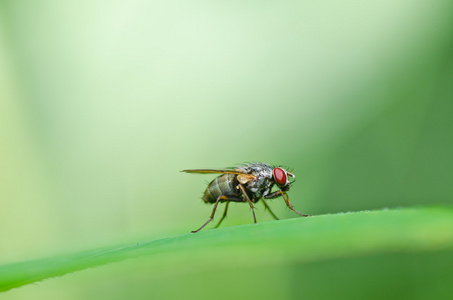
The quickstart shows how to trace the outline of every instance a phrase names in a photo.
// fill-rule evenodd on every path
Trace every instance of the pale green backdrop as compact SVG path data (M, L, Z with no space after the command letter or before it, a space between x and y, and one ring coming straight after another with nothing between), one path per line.
M453 6L451 1L248 1L51 1L2 0L0 7L0 264L117 243L152 239L186 233L199 227L209 216L211 207L201 202L201 195L212 176L183 174L180 170L190 168L222 168L248 161L259 161L292 167L297 180L289 194L297 209L310 215L390 207L453 203ZM30 294L78 299L81 295L51 283L41 283L38 290L23 289L23 294L10 293L11 300ZM231 205L230 214L223 227L253 222L248 205ZM279 200L273 200L271 206L280 217L297 217ZM272 220L258 205L258 221ZM67 284L75 290L77 277ZM287 281L285 273L276 282Z

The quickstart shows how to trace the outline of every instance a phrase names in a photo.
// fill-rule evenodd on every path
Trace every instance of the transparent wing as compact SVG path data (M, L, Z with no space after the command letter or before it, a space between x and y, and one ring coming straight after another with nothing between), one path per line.
M243 171L236 170L230 169L189 169L187 170L182 170L181 172L191 173L210 174L214 173L217 174L235 174L240 175L247 174Z
M256 178L253 174L248 174L244 171L235 169L234 170L230 169L189 169L187 170L182 170L181 172L191 173L210 174L233 174L238 175L237 177L238 181L242 184L245 184Z

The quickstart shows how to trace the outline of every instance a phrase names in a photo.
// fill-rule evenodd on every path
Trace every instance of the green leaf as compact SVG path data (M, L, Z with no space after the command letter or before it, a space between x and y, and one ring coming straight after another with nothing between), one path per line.
M188 234L151 241L116 247L110 247L54 257L0 266L0 290L4 291L48 278L59 276L75 271L119 261L130 258L145 258L154 263L154 267L147 272L158 274L164 271L169 264L177 264L180 271L189 272L203 272L214 268L221 269L232 265L236 267L274 265L292 263L308 263L325 261L337 258L359 257L389 253L432 253L453 249L453 209L449 207L423 207L399 209L355 212L299 218L222 228L214 230L204 230L196 234Z

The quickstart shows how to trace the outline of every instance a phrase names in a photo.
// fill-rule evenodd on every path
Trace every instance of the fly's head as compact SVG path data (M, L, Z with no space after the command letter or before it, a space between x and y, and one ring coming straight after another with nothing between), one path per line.
M291 182L289 182L289 177L295 177L295 175L290 172L289 172L284 169L279 167L275 167L273 170L273 178L275 182L280 189L285 192L289 190L291 186Z

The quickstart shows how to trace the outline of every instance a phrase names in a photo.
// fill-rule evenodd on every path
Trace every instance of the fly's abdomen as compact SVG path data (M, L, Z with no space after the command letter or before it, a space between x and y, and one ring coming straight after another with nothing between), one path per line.
M232 174L224 174L214 179L208 186L203 196L203 201L207 203L215 203L219 196L223 195L236 198L241 197L241 191L236 188L238 184L236 177L238 175Z

